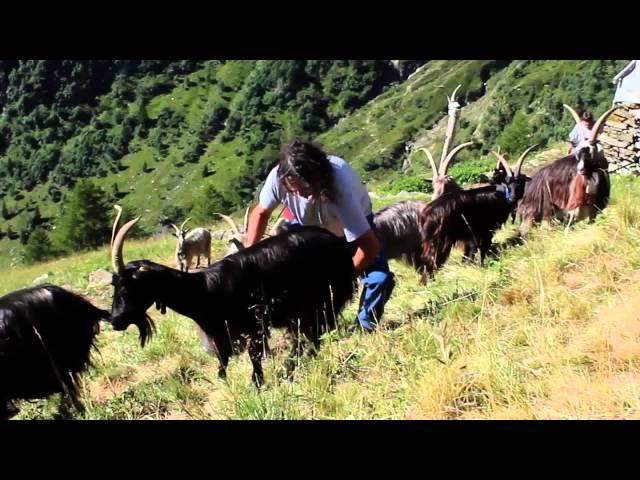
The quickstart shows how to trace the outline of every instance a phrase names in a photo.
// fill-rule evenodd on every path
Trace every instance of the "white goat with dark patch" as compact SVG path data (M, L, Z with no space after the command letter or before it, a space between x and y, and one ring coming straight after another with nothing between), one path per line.
M177 266L180 270L188 272L194 257L197 257L195 269L200 266L200 255L207 257L207 266L210 266L211 248L211 234L206 228L196 228L192 230L184 229L185 224L192 218L188 217L182 224L179 229L174 223L170 225L175 229L175 233L171 233L177 238L176 250L175 254Z

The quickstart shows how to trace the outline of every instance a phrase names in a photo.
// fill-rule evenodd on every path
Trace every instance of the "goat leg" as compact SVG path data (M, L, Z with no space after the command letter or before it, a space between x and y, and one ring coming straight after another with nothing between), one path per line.
M464 252L463 256L465 261L471 263L473 260L475 256L478 249L478 248L477 244L473 241L463 241L464 248Z
M487 255L492 244L492 236L490 235L491 236L481 238L480 240L480 244L481 266L484 266L484 262Z
M253 368L252 379L257 388L260 388L264 383L264 376L262 366L262 361L264 349L263 341L260 334L257 338L253 337L249 342L248 350L252 365Z
M304 350L304 343L296 331L290 331L293 340L292 344L292 348L288 357L284 363L286 377L290 379L296 367L297 359L300 358Z

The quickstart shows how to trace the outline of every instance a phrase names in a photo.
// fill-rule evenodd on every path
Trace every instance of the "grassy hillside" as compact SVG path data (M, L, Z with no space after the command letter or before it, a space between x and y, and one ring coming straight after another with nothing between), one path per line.
M0 233L28 231L33 208L37 206L44 220L55 226L69 188L59 183L88 163L100 173L92 178L110 196L116 191L126 211L143 215L140 228L148 234L158 233L162 217L183 218L193 214L194 203L214 189L228 202L230 210L242 210L274 161L280 144L296 134L311 136L352 163L375 192L428 189L426 159L414 146L426 143L439 153L446 119L446 97L459 83L462 108L456 142L477 139L480 148L462 152L450 172L459 180L473 182L494 163L486 154L499 144L505 152L517 152L533 142L545 147L563 138L571 127L571 120L560 104L565 102L601 113L610 103L613 93L609 80L624 61L520 61L428 61L405 80L395 78L381 62L251 61L211 61L185 65L141 65L142 72L119 79L89 107L90 119L83 127L78 106L62 126L74 125L74 134L62 145L59 164L50 175L29 190L8 188L15 182L5 181L3 203L16 216L0 220ZM0 148L0 177L6 170L6 161L30 146L30 133L45 146L24 158L42 168L48 133L53 128L38 129L39 109L25 116L34 125L30 131L15 120L16 129L4 158ZM23 244L0 234L0 267L21 263ZM111 157L124 140L129 139L123 157ZM409 156L413 166L402 175L399 168ZM24 102L13 107L18 115Z
M115 332L107 325L99 337L100 353L82 385L87 411L77 418L106 419L269 419L302 418L328 419L493 418L565 419L580 418L640 418L640 342L640 211L634 199L640 194L638 179L615 177L612 203L593 225L578 224L569 231L550 224L534 230L523 246L509 248L485 268L462 263L458 252L427 288L418 285L415 273L396 263L392 264L399 280L379 331L372 335L347 332L356 311L352 303L339 323L340 329L325 338L318 358L300 365L293 382L284 382L278 377L285 352L279 351L264 363L268 387L258 394L250 382L250 364L245 355L231 359L228 382L217 379L217 361L200 351L193 322L171 312L162 317L150 309L159 329L157 335L144 350L139 347L135 331ZM28 284L41 272L54 272L50 280L87 294L98 304L109 305L110 287L88 286L88 272L108 265L107 251L97 251L54 263L19 269L0 280L0 294ZM170 263L174 244L171 236L129 242L125 254L127 259L143 258ZM23 403L20 418L50 418L54 411L54 400ZM501 243L514 231L509 225L496 238ZM216 242L216 255L220 256L222 244Z

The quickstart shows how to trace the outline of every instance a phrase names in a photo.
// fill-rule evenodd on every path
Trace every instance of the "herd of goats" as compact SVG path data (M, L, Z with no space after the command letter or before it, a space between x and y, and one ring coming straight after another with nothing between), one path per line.
M98 308L85 298L55 285L47 284L15 291L0 298L0 420L10 418L18 412L15 400L44 398L62 392L61 408L82 409L79 391L79 376L90 366L90 353L103 320L119 332L134 324L138 329L142 348L155 330L147 311L154 305L163 314L170 309L195 321L203 348L219 360L219 377L224 378L230 357L247 349L253 367L252 378L257 387L263 385L262 357L269 353L270 328L284 328L292 347L283 367L289 376L305 351L312 355L319 350L321 334L336 328L336 319L358 287L348 243L324 229L311 226L290 228L286 220L280 220L265 239L249 248L243 247L246 224L239 228L229 216L220 215L234 230L225 258L211 264L211 234L204 227L187 231L172 224L177 238L176 269L147 260L123 261L124 238L140 218L134 218L118 229L122 209L117 205L111 244L113 297L111 312ZM433 198L431 202L403 201L387 206L375 214L375 222L386 256L413 265L425 284L446 261L456 243L463 248L465 259L471 260L479 249L481 264L491 248L493 235L510 217L520 216L520 237L535 223L555 218L573 221L594 217L609 202L610 186L607 161L597 141L598 133L614 107L603 114L594 125L591 136L572 153L538 169L529 177L520 171L530 146L511 168L504 156L495 151L498 162L489 183L463 190L446 172L457 153L473 143L467 142L447 152L455 123L455 109L449 109L450 118L439 170L430 151L422 146L432 168ZM188 271L195 256L198 268L201 256L207 257L207 267ZM581 121L575 110L565 105L578 125ZM455 103L455 92L448 101Z

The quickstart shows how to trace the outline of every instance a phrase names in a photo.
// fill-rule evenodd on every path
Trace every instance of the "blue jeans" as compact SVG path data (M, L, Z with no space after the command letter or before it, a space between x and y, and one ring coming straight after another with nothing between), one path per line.
M395 286L394 274L390 271L383 244L383 247L373 261L364 271L360 276L360 280L363 286L363 290L360 298L357 316L357 321L362 328L368 331L374 331L384 312L384 306L389 299ZM373 215L369 215L367 219L374 233L378 234L373 221ZM357 246L352 242L351 244L352 252L355 253ZM293 220L290 225L300 225L297 221Z

